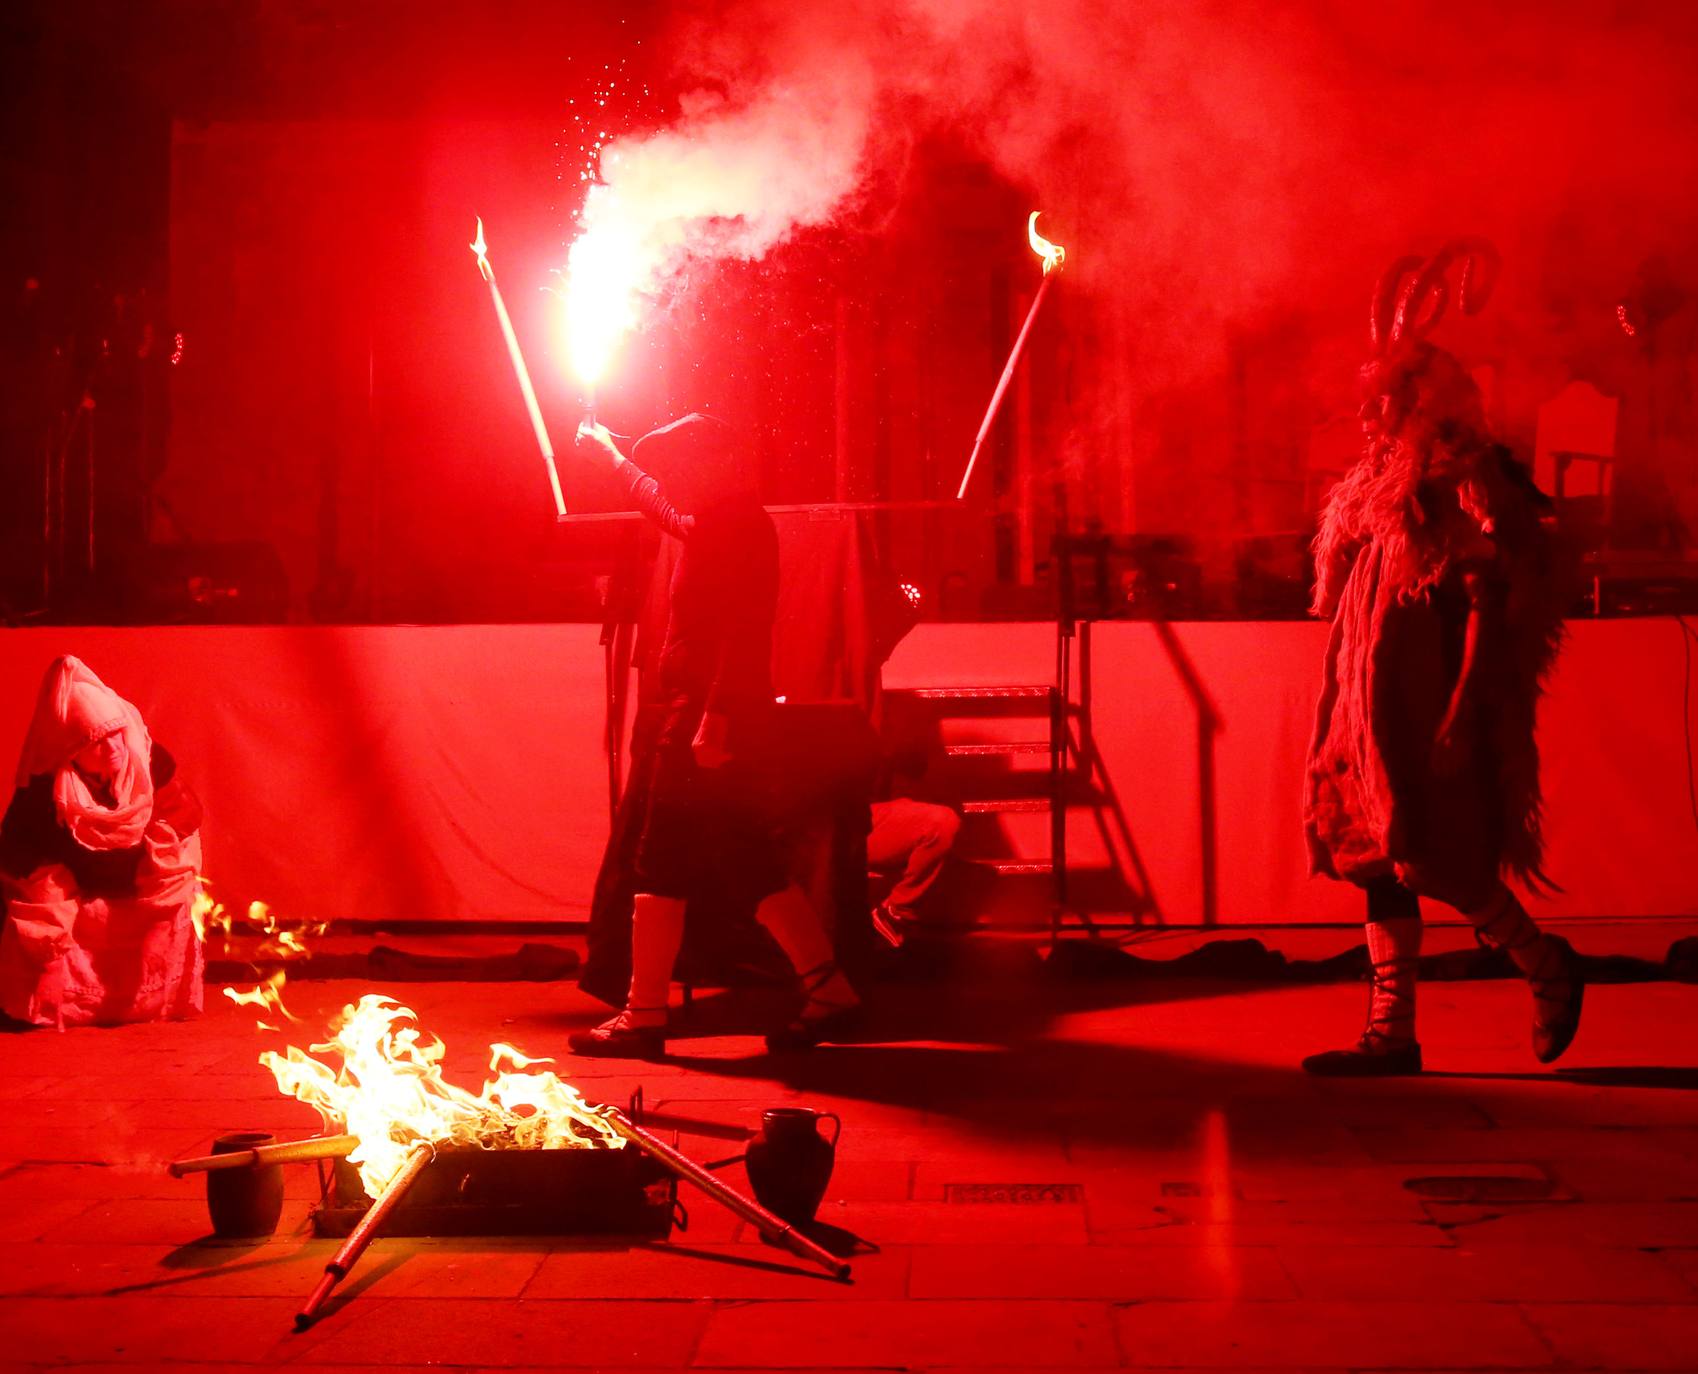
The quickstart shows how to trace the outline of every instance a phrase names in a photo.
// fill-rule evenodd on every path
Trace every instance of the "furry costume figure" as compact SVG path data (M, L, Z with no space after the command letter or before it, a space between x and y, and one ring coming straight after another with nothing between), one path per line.
M1317 579L1313 611L1332 620L1317 719L1306 772L1306 831L1312 871L1353 882L1367 892L1374 989L1367 1031L1355 1049L1312 1056L1304 1067L1328 1075L1419 1071L1413 1012L1421 926L1417 896L1435 897L1459 909L1486 941L1503 949L1534 985L1534 1050L1546 1063L1564 1051L1578 1023L1581 985L1575 956L1563 940L1539 933L1503 880L1513 876L1535 891L1549 883L1543 872L1535 717L1537 700L1560 643L1564 585L1549 503L1517 460L1488 433L1479 388L1454 356L1423 341L1449 302L1449 273L1460 262L1459 304L1469 314L1483 306L1498 264L1489 244L1460 241L1422 267L1416 258L1395 263L1376 291L1371 326L1377 357L1363 370L1365 453L1330 495L1315 546Z
M1313 611L1333 621L1307 778L1306 817L1313 871L1362 884L1392 874L1415 892L1463 905L1487 892L1500 873L1543 886L1535 709L1562 635L1562 583L1547 501L1525 469L1487 430L1479 389L1455 357L1419 337L1442 315L1446 268L1460 255L1472 269L1484 245L1454 245L1408 285L1386 323L1387 290L1378 291L1374 334L1384 351L1365 368L1365 454L1330 495L1315 547L1317 574ZM1464 660L1470 611L1480 615L1481 635L1463 719L1447 721ZM1488 291L1465 269L1462 303L1472 314ZM1432 747L1442 725L1451 729L1446 748Z

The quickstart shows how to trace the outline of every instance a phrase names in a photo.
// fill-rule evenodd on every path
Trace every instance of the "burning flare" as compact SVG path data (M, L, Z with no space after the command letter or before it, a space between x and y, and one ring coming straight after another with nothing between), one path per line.
M1036 227L1041 212L1034 211L1029 215L1028 230L1028 239L1031 247L1043 260L1043 272L1045 276L1065 263L1066 257L1065 248L1048 240L1039 234Z
M610 187L600 184L590 187L583 217L587 227L570 247L564 285L565 335L569 366L580 384L591 393L598 386L620 341L636 322L638 298L648 285L656 267L651 255L643 252L641 228L630 220Z
M330 1041L311 1046L312 1055L290 1045L283 1055L268 1051L259 1056L284 1091L319 1111L327 1134L352 1134L361 1142L348 1158L357 1166L366 1192L376 1198L421 1142L491 1149L622 1148L624 1139L568 1084L551 1071L534 1069L553 1060L529 1058L507 1044L491 1045L490 1074L477 1096L444 1080L440 1067L446 1048L437 1037L425 1038L414 1012L385 997L371 993L344 1009ZM326 1053L341 1057L339 1070L312 1056Z

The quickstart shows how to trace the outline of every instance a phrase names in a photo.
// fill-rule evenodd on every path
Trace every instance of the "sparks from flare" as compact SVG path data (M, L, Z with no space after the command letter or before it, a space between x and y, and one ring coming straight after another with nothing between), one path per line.
M597 390L623 338L636 325L638 300L653 273L653 261L639 248L645 237L598 173L604 153L613 130L625 122L620 107L650 94L648 87L625 75L623 60L604 64L586 102L570 101L579 157L575 181L586 188L578 216L581 230L569 249L561 286L555 293L561 300L562 339L568 368L584 393L589 420L595 420Z
M309 1054L292 1045L282 1054L266 1051L259 1056L284 1092L317 1109L327 1134L355 1134L361 1143L350 1155L367 1193L375 1198L404 1165L420 1142L494 1149L623 1148L624 1141L573 1087L542 1066L555 1061L528 1057L508 1044L492 1044L488 1077L477 1095L447 1082L442 1075L443 1041L425 1035L414 1012L387 997L371 993L344 1009L329 1041L311 1046ZM340 1058L339 1068L315 1056L328 1054Z

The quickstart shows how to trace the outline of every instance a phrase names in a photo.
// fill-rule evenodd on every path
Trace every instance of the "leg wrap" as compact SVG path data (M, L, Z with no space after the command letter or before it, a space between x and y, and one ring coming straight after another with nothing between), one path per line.
M1512 891L1502 883L1479 905L1463 909L1463 914L1484 942L1505 952L1525 976L1532 978L1539 974L1548 956L1541 933Z

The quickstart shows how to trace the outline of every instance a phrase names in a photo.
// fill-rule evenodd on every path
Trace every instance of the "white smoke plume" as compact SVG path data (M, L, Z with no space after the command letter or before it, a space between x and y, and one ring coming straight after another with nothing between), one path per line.
M599 178L587 195L568 265L568 310L574 366L591 383L622 334L635 323L640 300L659 295L692 264L719 259L757 260L800 230L821 226L836 215L861 182L879 84L865 58L852 52L831 67L809 64L768 73L760 81L698 86L684 92L676 120L655 132L612 140L600 151Z
M613 141L583 223L589 230L614 217L642 242L649 287L693 255L758 257L799 230L829 222L905 140L943 130L1098 240L1078 266L1164 309L1184 300L1224 317L1244 316L1325 285L1341 265L1355 284L1385 258L1460 232L1496 234L1535 276L1560 232L1559 253L1614 259L1698 221L1693 178L1698 112L1689 75L1698 51L1698 15L1671 3L1609 9L1557 0L1510 0L1479 14L1427 0L1366 6L1330 0L1242 7L1205 0L1048 0L873 0L833 7L774 0L724 0L686 10L665 40L686 96L677 119L656 133ZM1119 275L1131 262L1139 265L1136 285Z

